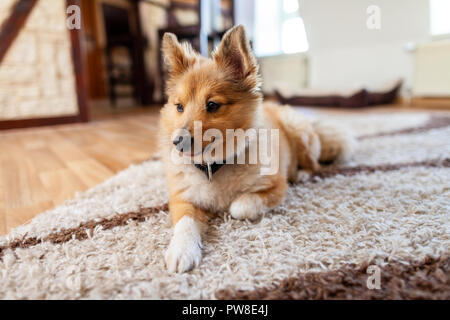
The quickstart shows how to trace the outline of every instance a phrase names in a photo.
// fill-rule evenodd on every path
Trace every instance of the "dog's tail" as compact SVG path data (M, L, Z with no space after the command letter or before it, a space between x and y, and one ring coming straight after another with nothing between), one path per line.
M349 160L353 154L357 144L355 137L349 128L343 127L333 121L319 119L319 120L312 121L302 116L295 110L288 106L271 106L266 104L266 110L271 111L272 118L277 118L286 132L293 140L298 142L296 148L298 163L304 168L315 170L320 168L319 163L344 162Z
M340 162L345 162L349 160L353 154L357 146L356 138L349 128L344 127L332 122L324 120L316 120L313 124L313 128L319 137L321 148L319 162L323 163Z

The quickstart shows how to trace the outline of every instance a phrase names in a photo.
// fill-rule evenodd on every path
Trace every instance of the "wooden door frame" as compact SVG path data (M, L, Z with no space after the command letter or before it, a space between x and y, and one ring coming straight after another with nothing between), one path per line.
M142 0L121 0L123 5L112 0L98 0L98 6L99 14L98 18L102 19L103 28L102 35L104 43L101 44L106 47L108 42L107 37L106 30L104 27L103 5L108 5L122 8L127 10L131 20L129 21L133 40L133 69L134 79L133 84L135 87L135 93L136 103L143 106L154 104L153 96L154 90L154 83L149 77L147 73L145 54L146 45L145 41L148 41L143 30L141 15L139 7Z
M57 117L51 117L24 119L0 121L0 130L56 125L81 122L85 122L89 121L88 112L87 85L86 52L83 41L83 28L79 29L70 30L70 36L72 48L72 58L76 83L76 87L78 110L78 114L74 115ZM17 4L12 9L12 13L10 17L7 21L9 28L5 33L0 33L0 36L6 34L9 38L8 42L9 46L4 48L4 54L9 49L23 26L33 7L30 3L35 3L40 0L19 0ZM67 7L73 5L81 6L81 0L66 0ZM23 9L25 3L29 3L28 11ZM0 43L2 43L2 38L0 37Z
M149 105L154 103L153 97L154 89L154 82L149 79L146 66L145 51L144 34L142 22L139 7L141 0L131 0L132 10L136 20L136 35L134 40L135 50L135 58L136 64L135 69L137 72L136 76L137 78L137 94L140 100L140 104L145 105Z

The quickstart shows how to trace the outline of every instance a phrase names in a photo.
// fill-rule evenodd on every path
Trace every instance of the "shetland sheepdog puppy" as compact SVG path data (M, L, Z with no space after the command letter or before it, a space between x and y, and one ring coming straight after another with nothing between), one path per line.
M320 170L320 163L346 159L351 155L355 141L351 135L344 130L322 123L313 123L302 117L299 112L288 106L263 103L258 65L243 27L237 26L228 31L210 58L201 57L188 43L180 44L174 34L166 33L163 38L162 48L168 73L166 89L169 102L162 108L160 120L160 143L169 193L169 206L173 227L173 235L165 256L166 267L172 272L186 272L200 264L202 255L202 233L207 227L209 219L215 214L228 212L232 218L255 220L268 210L280 204L284 197L290 181L297 181L299 168L309 171ZM249 132L249 128L257 133L243 137L246 142L238 143L237 139L228 139L229 132ZM254 157L257 148L270 149L270 157L262 161L259 153ZM276 132L268 137L258 134L258 130Z

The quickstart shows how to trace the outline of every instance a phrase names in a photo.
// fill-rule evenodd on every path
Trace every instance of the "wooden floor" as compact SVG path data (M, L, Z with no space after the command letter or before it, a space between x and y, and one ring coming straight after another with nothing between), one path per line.
M138 163L150 158L157 148L155 139L159 107L150 110L135 112L131 115L122 114L108 116L108 119L98 120L85 124L77 124L52 127L0 132L0 234L5 234L15 227L26 222L37 214L53 207L74 196L76 192L84 191L98 184L134 163Z
M141 162L151 157L157 148L156 136L159 107L153 107L130 112L120 112L96 115L94 121L87 124L79 124L42 128L17 130L0 132L0 234L5 234L15 227L28 221L36 215L73 197L76 192L83 191L100 183L132 164ZM334 109L304 109L305 114L324 113L330 114L348 112ZM389 107L365 109L359 112L386 112L394 110L393 106ZM395 108L395 111L412 111L408 108Z

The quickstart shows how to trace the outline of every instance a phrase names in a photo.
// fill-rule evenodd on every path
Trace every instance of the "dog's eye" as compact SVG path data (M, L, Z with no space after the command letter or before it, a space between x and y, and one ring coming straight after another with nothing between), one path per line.
M220 108L220 104L219 104L215 102L211 101L209 103L208 101L206 108L207 112L215 112Z
M177 111L181 113L185 110L184 109L182 105L183 104L176 104Z

